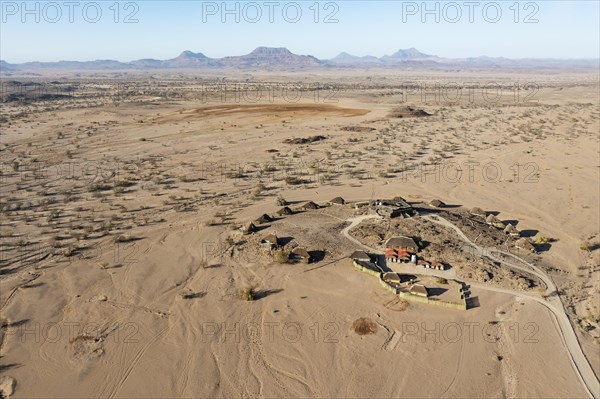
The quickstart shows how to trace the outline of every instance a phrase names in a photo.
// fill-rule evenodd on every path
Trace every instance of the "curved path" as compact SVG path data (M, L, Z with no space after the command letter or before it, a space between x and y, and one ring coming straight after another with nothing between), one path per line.
M349 234L349 231L363 221L367 219L371 219L375 218L379 219L383 219L380 215L375 215L369 214L371 215L365 215L353 218L346 219L346 222L350 222L350 225L346 226L341 232L342 235L363 249L375 253L380 253L380 251L369 247L363 244Z
M545 298L535 295L513 290L500 288L474 283L469 284L480 289L508 294L532 299L546 307L554 316L559 329L560 335L579 378L591 398L600 399L600 383L593 370L581 347L574 329L566 313L562 302L556 290L556 286L550 277L542 270L533 264L529 263L513 254L493 248L482 247L474 243L454 224L438 215L424 214L423 218L431 222L454 230L460 238L484 257L503 265L534 275L547 286ZM342 230L341 234L363 249L376 253L382 252L372 248L361 243L348 233L351 229L367 219L378 218L383 218L377 215L364 215L358 217L346 219L350 224ZM494 252L515 259L526 265L527 267L519 265L499 259L491 253Z
M549 276L542 270L536 266L521 259L512 254L492 248L487 248L479 246L471 241L457 226L445 219L439 216L424 215L423 218L429 221L453 229L468 244L478 251L481 251L481 255L501 264L537 276L547 287L545 298L510 290L501 290L506 292L528 297L542 304L554 314L560 330L562 340L566 347L571 359L572 363L575 368L580 379L586 388L590 396L597 399L600 398L600 383L582 349L574 329L565 311L564 306L557 292L555 284ZM491 254L494 252L517 259L528 266L528 268L521 266L499 259ZM485 286L478 285L479 289ZM488 287L484 289L489 289L493 287ZM502 289L493 289L497 291Z

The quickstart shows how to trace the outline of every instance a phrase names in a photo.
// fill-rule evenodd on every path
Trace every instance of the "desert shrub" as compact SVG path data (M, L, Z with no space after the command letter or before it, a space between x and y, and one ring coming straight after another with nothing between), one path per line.
M583 251L589 252L591 250L591 246L589 242L587 241L585 241L580 244L580 249Z
M290 261L290 257L288 252L284 250L276 250L274 254L274 259L277 263L284 264L289 262Z
M448 284L448 283L447 279L443 278L438 278L437 281L438 284L444 284L444 285Z
M132 236L128 234L122 234L115 237L114 240L115 243L123 243L133 241L134 241L137 239Z
M303 183L303 180L299 178L293 176L289 176L285 178L285 183L289 185L298 185Z
M247 301L254 301L256 298L256 292L254 288L252 287L247 287L240 290L240 299Z
M285 206L287 205L287 201L282 197L281 196L277 196L277 198L275 200L276 205L281 206Z
M131 181L127 179L122 179L124 180L119 180L114 183L114 186L117 187L129 187L135 185L135 182Z
M63 250L63 255L67 257L70 257L75 255L77 251L77 247L73 245L69 245L68 247Z
M81 240L85 238L87 236L83 233L78 231L73 231L71 232L70 233L71 237L77 240Z
M110 190L112 187L109 185L101 183L94 183L89 185L88 190L90 192L94 192Z

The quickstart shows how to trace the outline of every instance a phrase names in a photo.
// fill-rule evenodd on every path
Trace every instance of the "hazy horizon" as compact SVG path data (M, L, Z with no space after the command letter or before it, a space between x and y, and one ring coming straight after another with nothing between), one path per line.
M83 2L71 7L59 2L21 2L1 1L0 58L8 63L104 60L109 59L124 62L145 58L162 59L174 58L185 50L202 53L211 58L246 54L259 46L287 48L295 54L312 55L322 60L330 59L343 52L358 56L371 55L379 57L392 54L399 49L416 48L421 52L445 58L461 58L482 56L511 58L600 59L600 8L598 2L577 1L527 2L381 2L349 1L327 2L216 2L182 1L171 3L156 1L103 3Z
M184 49L166 58L142 57L143 58L125 60L112 58L84 59L63 59L54 61L50 61L34 59L28 61L18 62L12 62L1 57L0 60L12 64L18 64L32 62L83 62L106 61L114 61L126 63L143 59L170 60L180 56L183 52L190 51L197 54L201 53L207 57L213 59L219 59L232 56L242 56L250 53L260 47L275 48L285 48L294 54L298 55L315 56L310 53L299 53L285 46L270 46L258 45L242 53L230 54L221 57L213 56L201 50L195 49ZM566 61L575 60L600 60L600 57L578 58L542 57L525 57L515 58L503 56L492 56L485 54L480 54L462 57L442 57L437 54L414 48L420 52L432 56L437 56L441 58L452 59L475 58L482 57L511 59L516 61L520 60L535 59L542 60L546 59L551 60L562 60ZM358 54L343 50L339 51L336 55L328 58L315 57L320 60L325 61L332 59L343 53L358 57L371 56L379 58L389 56L398 51L411 49L415 47L403 48L393 50L381 55L377 54Z

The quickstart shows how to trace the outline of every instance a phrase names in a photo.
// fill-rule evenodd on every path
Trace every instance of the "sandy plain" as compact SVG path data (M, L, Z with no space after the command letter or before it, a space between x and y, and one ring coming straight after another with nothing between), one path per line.
M289 217L303 246L324 252L323 259L311 264L279 264L256 255L255 248L238 249L245 240L236 227L280 208L274 201L279 195L296 206L310 200L322 204L338 195L352 202L400 195L410 200L440 199L446 203L499 212L500 218L520 221L516 227L550 239L548 247L534 259L554 279L585 353L597 376L600 371L599 133L600 121L597 72L407 73L341 71L337 73L287 74L250 74L232 74L226 87L208 73L200 85L189 76L158 76L147 92L121 92L116 103L111 96L2 105L2 264L0 271L1 340L0 367L3 389L17 398L57 397L583 397L587 395L571 364L552 315L541 304L518 296L473 289L481 305L462 313L414 303L388 306L393 297L374 280L356 271L347 258L355 246L339 234L344 221L326 217ZM479 89L452 102L435 85L476 81L479 88L493 80L506 87L496 102ZM394 118L392 110L407 106L424 109L430 117ZM352 326L358 318L369 318L376 327L373 334L358 335ZM250 303L239 298L240 289L255 287L260 296ZM129 87L147 87L142 76L119 77ZM273 100L249 101L247 87L264 95L274 94ZM307 144L286 144L284 140L320 136L324 139ZM511 86L535 82L516 99ZM298 101L284 98L282 87L290 93L302 86ZM260 236L278 231L275 223L256 233ZM325 87L315 99L314 83Z

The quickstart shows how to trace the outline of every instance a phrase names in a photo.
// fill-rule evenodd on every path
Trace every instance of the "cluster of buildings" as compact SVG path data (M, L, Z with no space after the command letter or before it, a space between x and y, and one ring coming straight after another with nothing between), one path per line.
M354 267L365 273L378 278L380 283L389 291L401 298L410 301L440 306L453 309L463 310L467 310L467 296L461 284L447 280L436 282L439 284L445 284L444 288L428 288L423 282L428 279L420 279L417 275L389 272L385 272L377 263L372 256L363 251L355 251L350 257L353 261ZM458 288L460 299L455 295L451 293L450 298L439 296L449 290L451 291Z
M354 267L365 273L369 274L378 278L380 283L389 291L401 298L410 301L440 306L453 309L466 310L467 306L466 294L463 287L460 283L448 281L442 282L438 281L438 284L445 284L444 288L429 288L416 275L391 272L384 272L372 259L370 255L362 251L356 251L350 256L353 260ZM451 292L455 289L459 289L460 299ZM450 290L450 298L439 296Z
M410 294L422 297L428 297L429 293L427 287L424 285L416 282L417 280L416 276L411 275L388 272L382 274L381 279L388 285L398 290L406 289Z
M292 249L289 253L289 259L306 263L310 263L312 259L310 252L303 247L297 246ZM279 249L283 246L281 241L279 237L275 234L270 234L260 239L260 245L267 250L271 251Z
M385 256L385 261L389 263L412 263L416 266L443 271L447 268L444 263L437 261L427 261L418 257L419 247L418 243L411 237L398 236L390 238L386 243ZM351 253L350 257L359 268L364 271L374 275L393 276L397 273L385 273L382 267L379 266L377 261L378 255L372 255L360 250ZM414 294L420 296L427 296L427 290L423 287L416 287L418 284L408 284L412 281L407 281L409 291Z
M390 200L383 200L379 199L369 202L369 209L374 213L380 216L388 218L403 217L412 217L417 215L418 213L411 205L407 203L405 199L401 197L395 197Z
M419 246L413 238L400 236L390 238L386 243L385 256L386 262L397 263L411 263L426 268L445 271L445 267L444 263L437 261L429 261L418 257Z
M249 235L257 232L261 230L260 226L266 224L273 222L279 218L295 214L295 213L310 210L314 210L322 207L311 200L292 210L289 206L285 206L273 213L274 217L268 214L264 214L253 221L241 226L240 230L243 235ZM270 251L280 249L284 246L279 237L275 234L269 234L260 239L260 246ZM299 246L292 249L289 253L290 259L309 263L313 260L309 251ZM336 197L326 203L328 205L345 205L346 201L341 197Z
M277 215L274 217L268 214L264 214L253 221L241 226L240 230L243 235L249 235L258 232L261 228L258 226L270 223L281 217L294 214L296 212L286 206L285 206L273 214ZM275 234L269 234L260 239L260 246L271 252L284 247L281 239ZM306 263L310 263L313 259L309 251L303 247L299 246L295 246L289 253L289 260L298 261ZM309 201L296 210L298 211L312 209L318 209L319 207L316 203Z
M514 238L519 238L521 234L519 230L513 225L509 223L506 224L495 215L490 213L489 215L483 210L479 207L475 207L470 210L470 214L483 218L487 224L503 230L506 234Z
M528 239L524 237L521 237L521 233L513 224L509 223L505 223L493 214L488 214L479 207L475 207L470 210L471 215L482 217L481 218L485 219L486 224L490 225L502 230L507 235L512 238L516 239L514 245L516 248L524 250L530 252L536 252L535 245Z

